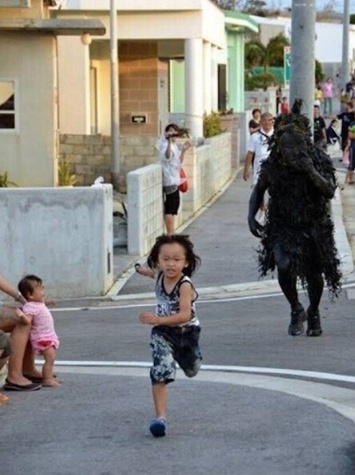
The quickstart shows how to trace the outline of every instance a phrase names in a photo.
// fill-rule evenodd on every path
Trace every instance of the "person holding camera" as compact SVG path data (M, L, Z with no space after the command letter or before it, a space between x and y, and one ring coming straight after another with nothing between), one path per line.
M189 141L185 142L180 150L175 140L180 136L180 128L175 124L171 123L165 127L164 134L157 142L156 147L159 154L159 159L162 166L163 189L164 201L164 221L166 229L166 233L169 235L175 234L175 217L178 213L180 202L179 186L181 181L180 176L180 166L184 159L185 153L191 145Z

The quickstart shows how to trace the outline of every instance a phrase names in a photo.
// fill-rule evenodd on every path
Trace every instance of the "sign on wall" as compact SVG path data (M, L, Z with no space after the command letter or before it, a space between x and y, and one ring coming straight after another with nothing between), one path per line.
M147 123L147 116L144 114L140 114L136 115L131 115L131 122L135 124L143 124Z
M284 46L284 81L285 85L288 85L290 81L291 73L291 47L289 46Z

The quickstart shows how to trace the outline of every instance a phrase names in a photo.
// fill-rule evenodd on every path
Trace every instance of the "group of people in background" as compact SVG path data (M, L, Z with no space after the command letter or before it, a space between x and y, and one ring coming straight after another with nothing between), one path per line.
M342 110L338 114L334 115L333 110L333 98L335 95L335 85L330 77L322 84L317 85L315 91L314 114L314 142L324 148L338 144L339 144L343 155L340 159L346 168L345 184L354 184L355 154L355 97L354 93L355 77L354 74L351 79L347 84L345 90L340 95ZM324 118L329 118L330 122L327 128Z
M334 112L334 99L336 95L336 85L330 76L323 82L316 83L314 94L313 123L313 138L314 144L326 150L329 147L340 146L343 155L340 159L346 168L345 184L354 184L355 154L355 74L353 74L345 89L341 93L341 110L336 115ZM289 112L289 108L286 98L282 97L282 91L279 87L277 95L277 108L278 116ZM254 108L253 115L253 119L249 124L249 132L252 133L257 129L255 127L254 112L259 110ZM327 126L326 120L329 121Z

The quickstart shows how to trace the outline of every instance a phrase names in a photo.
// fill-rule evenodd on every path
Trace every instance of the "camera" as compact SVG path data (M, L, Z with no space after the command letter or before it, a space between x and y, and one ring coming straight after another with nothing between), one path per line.
M170 132L166 134L166 137L167 139L172 138L176 138L180 137L180 133L176 132Z

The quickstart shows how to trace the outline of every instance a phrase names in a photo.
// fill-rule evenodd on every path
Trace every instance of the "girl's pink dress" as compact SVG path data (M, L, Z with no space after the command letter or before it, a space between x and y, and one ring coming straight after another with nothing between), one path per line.
M53 318L49 310L43 302L27 302L23 307L23 312L28 315L32 316L32 321L30 337L31 346L35 353L40 353L44 350L53 347L58 350L59 346L59 339L55 331Z

